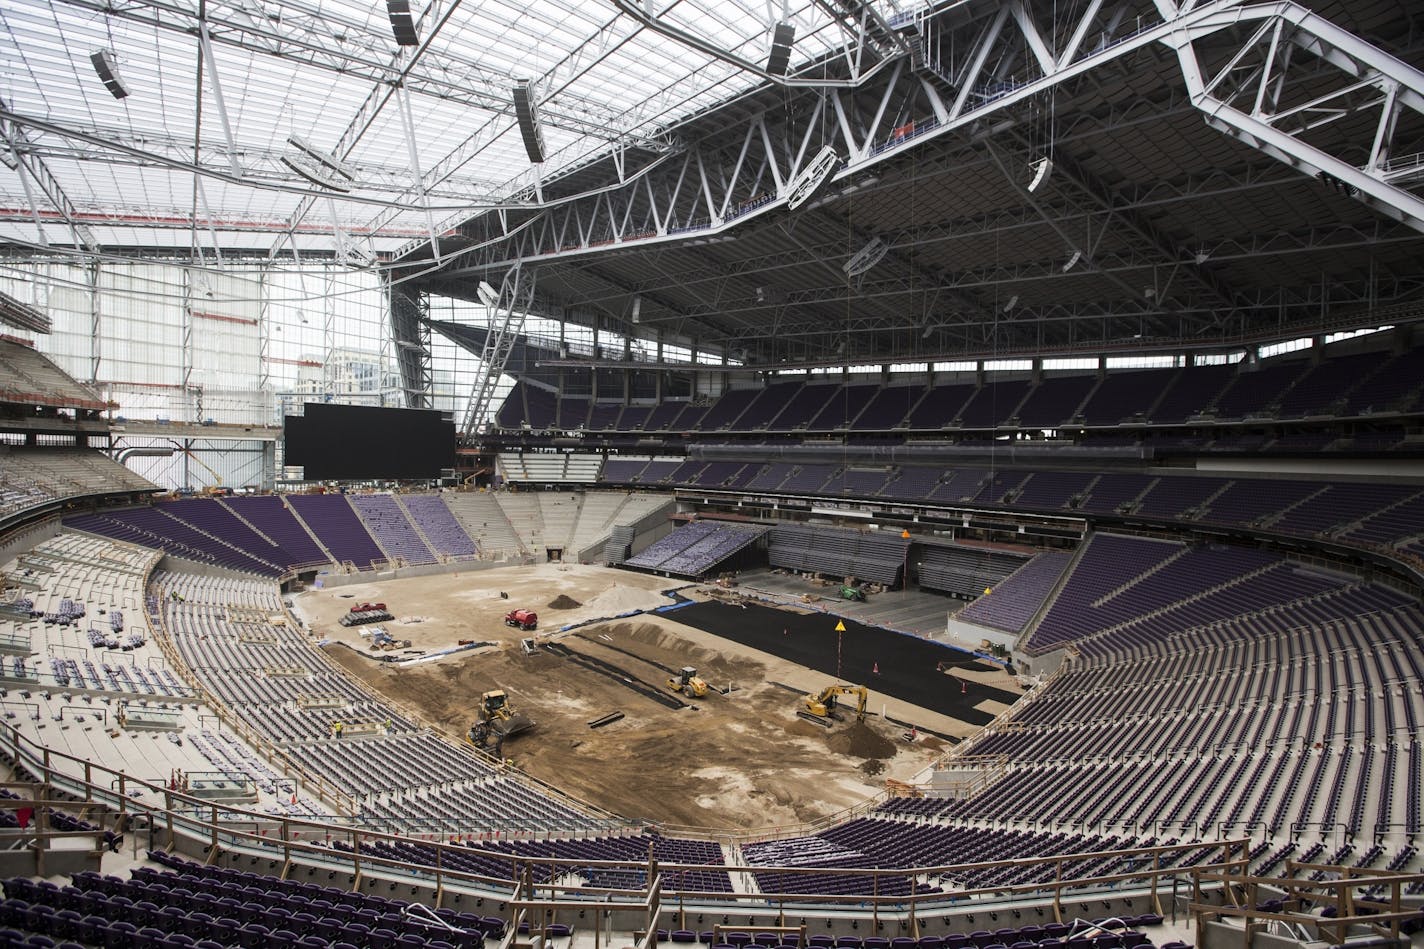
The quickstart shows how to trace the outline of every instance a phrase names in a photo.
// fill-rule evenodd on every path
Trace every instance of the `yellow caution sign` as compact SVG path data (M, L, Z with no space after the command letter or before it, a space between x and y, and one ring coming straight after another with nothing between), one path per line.
M835 631L840 632L846 631L843 621L838 621L835 627Z

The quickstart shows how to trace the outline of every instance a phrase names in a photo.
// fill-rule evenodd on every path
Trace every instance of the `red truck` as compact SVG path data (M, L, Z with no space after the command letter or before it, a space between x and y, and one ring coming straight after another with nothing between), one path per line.
M506 614L504 621L507 626L514 627L524 630L533 630L537 628L538 617L536 612L523 609L515 609Z
M384 602L375 603L364 602L351 606L349 612L354 614L370 612L384 612L387 608Z

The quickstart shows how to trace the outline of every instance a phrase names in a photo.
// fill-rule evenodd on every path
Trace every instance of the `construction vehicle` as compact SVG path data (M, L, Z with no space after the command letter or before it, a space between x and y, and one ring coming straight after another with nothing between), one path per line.
M213 480L213 487L220 488L223 486L223 480L220 474L213 468L201 459L195 452L188 448L182 448L181 451L183 455L196 463L212 476ZM191 480L186 478L187 471L185 467L185 480ZM203 492L211 495L210 490Z
M840 588L840 595L842 599L849 601L863 602L867 599L864 590L857 586L850 584L843 584Z
M667 680L667 688L674 692L680 692L688 698L702 698L707 695L709 688L706 682L697 675L697 668L686 666L681 669L679 674L671 677Z
M856 722L864 721L869 692L865 687L845 684L835 684L824 688L819 692L805 697L803 710L798 710L798 715L825 725L840 719L836 711L840 703L838 698L843 695L852 695L856 697Z
M477 747L483 749L493 740L495 757L501 757L504 740L533 728L535 724L530 718L516 711L509 701L505 690L492 690L484 693L477 711L478 717L467 733L467 739Z
M505 625L528 631L536 630L538 621L538 616L536 612L524 609L516 609L507 613L504 618Z

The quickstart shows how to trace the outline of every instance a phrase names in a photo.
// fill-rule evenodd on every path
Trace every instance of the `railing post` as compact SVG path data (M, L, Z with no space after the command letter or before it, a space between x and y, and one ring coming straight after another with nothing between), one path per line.
M173 792L168 789L164 789L164 808L166 820L167 840L164 849L171 849L176 838L173 811L174 802L173 797Z
M1054 894L1053 901L1054 918L1056 922L1062 923L1062 906L1061 902L1063 858L1059 858L1054 861L1055 865L1054 882L1053 890Z
M49 845L48 835L50 826L47 810L36 805L34 815L35 841L34 839L35 867L36 876L48 876L45 866L46 862L45 858Z
M361 868L360 833L358 829L353 828L352 833L352 891L359 891L361 882L362 872Z
M436 909L440 908L443 901L444 883L443 858L447 842L443 840L435 845L435 887L433 903Z
M1155 850L1152 855L1152 864L1151 903L1154 912L1161 916L1162 912L1159 895L1159 876L1161 868L1161 850Z
M880 877L879 870L877 867L872 876L872 933L879 933L879 922L878 915L880 906L879 897L879 883Z

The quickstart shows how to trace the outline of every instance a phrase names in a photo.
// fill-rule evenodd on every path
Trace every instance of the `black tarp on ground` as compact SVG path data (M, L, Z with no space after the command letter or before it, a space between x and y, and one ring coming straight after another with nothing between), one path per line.
M744 606L704 601L670 611L664 617L828 674L828 681L837 677L837 640L840 636L840 681L864 685L873 693L883 694L976 726L986 724L995 716L973 707L987 700L1011 705L1020 694L952 677L955 667L987 671L993 667L962 651L915 636L875 628L827 614L803 614L750 603ZM836 633L837 620L844 623L845 633Z

